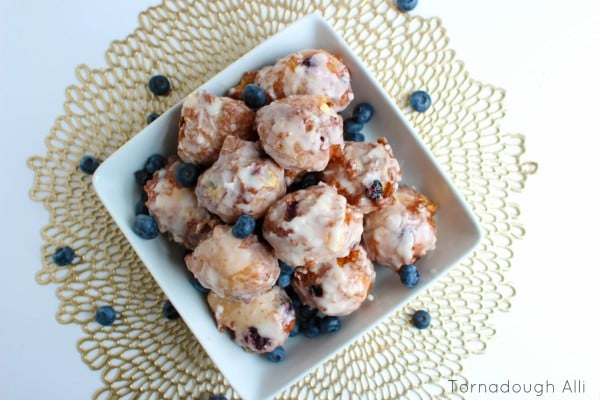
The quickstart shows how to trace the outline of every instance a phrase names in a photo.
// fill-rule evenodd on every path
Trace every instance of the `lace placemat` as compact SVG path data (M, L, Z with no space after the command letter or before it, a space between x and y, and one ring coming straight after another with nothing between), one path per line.
M95 70L83 64L76 69L77 83L66 90L65 114L58 117L46 141L48 154L31 158L28 165L36 172L31 199L45 203L51 222L43 228L43 265L36 275L39 284L56 284L60 305L57 321L81 325L83 336L77 345L86 364L101 373L104 383L94 398L189 399L215 392L237 397L182 321L165 320L160 311L165 297L93 192L91 177L78 171L79 160L87 153L105 159L145 126L147 114L161 112L268 37L307 13L320 13L336 28L400 107L471 206L482 225L483 241L474 254L406 307L282 394L280 398L359 398L363 399L434 398L461 398L459 393L449 393L447 378L460 378L463 357L483 351L494 332L494 313L509 311L515 290L505 277L511 266L513 240L522 238L525 230L518 220L519 208L512 196L523 189L527 176L535 172L537 164L523 161L524 136L500 132L499 120L504 116L503 90L474 80L455 56L439 19L426 19L398 11L392 1L367 0L327 1L276 0L199 2L180 0L169 0L140 14L140 27L123 41L114 41L106 53L108 68ZM159 73L169 76L175 90L166 99L150 95L145 87L150 76ZM432 95L433 107L425 113L411 112L407 95L422 88ZM122 317L112 327L103 327L93 321L97 306L112 304ZM50 260L56 248L65 244L75 249L77 257L73 266L59 267ZM433 319L429 329L421 331L409 327L410 314L421 307L429 310Z

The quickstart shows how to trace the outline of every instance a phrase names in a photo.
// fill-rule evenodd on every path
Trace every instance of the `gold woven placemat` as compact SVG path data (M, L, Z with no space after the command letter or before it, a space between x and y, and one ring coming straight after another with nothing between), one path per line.
M510 267L513 241L523 237L525 230L518 222L519 208L511 196L523 189L527 176L535 172L537 164L523 161L524 137L500 132L499 121L503 116L504 91L473 79L454 55L440 19L427 19L399 12L391 1L367 0L280 0L197 2L189 0L168 0L140 14L140 27L123 41L114 41L106 53L108 68L96 70L82 64L76 71L77 83L66 90L65 114L58 117L46 141L47 155L31 157L28 164L36 172L31 198L44 203L50 214L50 223L43 228L43 265L36 278L40 284L56 284L60 306L57 316L58 322L79 324L84 334L77 345L86 364L101 372L104 383L94 398L190 399L216 392L237 397L182 321L168 321L161 316L163 294L93 192L91 177L78 171L78 162L85 153L105 159L145 126L146 114L168 110L172 104L268 37L305 14L319 12L336 28L400 107L477 214L485 237L473 255L406 307L282 394L281 398L349 398L386 399L409 398L459 398L460 394L448 392L447 378L460 377L462 358L483 351L494 330L492 323L495 312L509 310L515 290L505 277ZM169 97L159 99L146 92L148 78L157 73L168 75L175 89ZM410 112L407 95L422 88L432 94L433 106L427 113ZM103 327L93 321L96 307L111 303L122 316L112 327ZM417 308L427 308L433 317L431 327L423 332L408 327L409 315ZM76 264L58 268L50 259L56 248L66 244L76 250Z

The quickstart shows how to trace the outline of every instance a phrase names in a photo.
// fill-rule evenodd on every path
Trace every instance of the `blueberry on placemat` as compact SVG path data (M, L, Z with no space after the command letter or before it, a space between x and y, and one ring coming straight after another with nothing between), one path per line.
M272 362L276 362L277 363L282 361L286 359L286 354L285 349L281 346L277 346L273 351L266 353L265 354L266 359Z
M152 174L166 165L167 161L162 155L158 154L152 154L147 160L144 167L146 171Z
M396 4L397 8L403 11L410 11L414 9L417 5L418 4L418 0L396 0Z
M155 120L160 116L158 113L152 113L148 115L146 119L147 124L149 124L153 122Z
M173 320L179 318L179 313L169 300L167 300L163 303L162 312L164 316L164 317L170 320Z
M353 118L356 122L364 124L369 122L372 118L374 113L374 109L372 105L368 103L360 103L354 108L353 113Z
M252 234L255 228L256 224L255 220L251 216L244 214L238 218L232 229L232 233L234 237L241 239L245 238Z
M344 136L344 140L347 141L360 142L364 142L365 140L365 136L361 132L358 132L354 133L345 133Z
M132 229L138 236L144 239L153 239L157 237L159 232L158 225L155 219L151 216L144 214L139 214L135 216L135 217Z
M113 324L117 317L115 310L110 306L101 306L96 310L95 317L96 322L104 326L109 326Z
M52 259L54 263L60 266L65 266L70 264L74 261L75 253L73 249L67 246L63 246L58 248L52 256Z
M156 75L151 77L148 83L148 87L150 92L158 96L165 96L169 93L171 89L171 85L167 77L160 75Z
M175 180L180 186L185 187L194 187L200 174L200 170L196 165L188 163L180 163L174 173Z
M255 108L259 108L265 105L266 101L266 95L264 90L258 86L254 84L250 84L245 86L242 92L242 96L245 103L248 107Z
M431 317L429 313L425 310L418 310L413 314L412 319L412 323L416 328L421 329L425 329L429 326L431 321Z
M400 279L402 283L406 286L411 288L416 286L418 284L420 277L419 272L417 268L414 264L408 264L410 265L405 265L400 268L399 273Z
M424 112L431 106L432 102L430 95L426 92L421 90L415 92L410 95L410 105L415 111L420 112Z
M81 158L79 165L79 169L83 172L87 174L93 174L100 164L100 161L96 158L92 156L88 155L86 155Z
M361 132L365 125L361 123L354 120L350 118L348 118L343 121L343 132L346 133L357 133Z

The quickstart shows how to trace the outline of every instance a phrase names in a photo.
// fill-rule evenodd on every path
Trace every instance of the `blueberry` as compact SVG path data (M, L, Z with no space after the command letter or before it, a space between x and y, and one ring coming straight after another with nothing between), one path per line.
M300 334L300 325L298 321L295 324L295 325L291 332L290 330L289 337L294 337Z
M140 169L142 170L136 170L134 174L136 182L138 185L143 186L150 180L152 179L153 175L154 174L150 173L144 169Z
M142 199L141 199L136 203L135 208L135 215L139 215L144 214L142 215L147 215L150 213L149 212L144 200Z
M196 278L192 278L191 283L192 285L198 292L203 293L208 293L210 290L202 285Z
M300 299L296 293L290 285L286 289L286 293L291 300L292 301L292 305L295 309L299 309L302 305L302 303Z
M135 215L142 214L149 214L148 207L147 209L146 203L148 199L147 193L143 190L141 196L135 206Z
M96 322L104 326L109 326L113 324L117 317L115 310L110 306L101 306L96 310L95 317Z
M100 161L96 158L92 156L88 155L86 155L81 158L79 165L80 170L85 173L88 174L93 174L100 164Z
M306 67L311 67L315 65L314 61L312 57L308 57L304 59L303 58L302 65Z
M297 216L298 206L299 202L295 200L288 200L286 209L285 218L284 216L285 221L290 221L296 217Z
M309 293L313 296L318 297L322 297L323 295L323 290L321 285L318 285L312 284L309 289Z
M151 77L148 83L148 87L150 92L158 96L166 96L170 92L171 88L170 82L165 76L161 75L156 75Z
M282 273L281 272L277 281L277 285L282 288L284 288L288 287L291 283L291 275Z
M320 180L319 178L319 174L315 172L307 172L302 178L300 182L300 187L301 189L305 189L311 186L316 185L318 184Z
M158 225L155 219L151 216L143 214L140 214L135 216L134 222L132 227L134 232L140 237L144 239L152 239L157 237L159 232Z
M282 274L292 275L294 273L295 269L295 268L286 263L281 260L278 260L278 265L280 269Z
M180 163L180 164L175 171L174 174L175 181L182 187L194 187L200 174L200 171L198 167L192 164L186 163Z
M344 140L347 141L359 142L363 142L365 141L365 137L363 133L358 132L356 133L345 133L344 136Z
M374 202L380 201L383 195L383 186L380 180L374 180L370 186L366 189L366 194L369 199Z
M357 122L364 124L369 122L372 118L374 113L374 107L368 103L360 103L354 108L353 113L353 119Z
M164 317L170 320L174 320L180 317L178 312L169 300L167 300L163 303L162 312Z
M306 320L310 320L315 316L317 311L306 305L302 305L299 310L299 317L302 319Z
M234 237L241 239L245 238L252 234L255 228L256 222L251 216L245 214L240 216L234 225L232 229L232 233Z
M228 400L228 398L226 396L222 395L213 395L209 397L209 400Z
M254 84L250 84L243 88L242 96L244 101L248 107L255 108L259 108L265 105L266 101L266 95L264 90L258 86Z
M424 91L416 91L410 95L410 106L416 111L420 112L424 112L431 106L432 102L430 95Z
M242 338L244 342L251 346L255 349L259 351L263 350L266 347L270 346L272 340L270 338L261 336L258 332L258 328L251 326L246 330L246 334Z
M421 329L425 329L429 326L431 321L431 317L429 313L425 310L418 310L413 314L412 319L412 323L416 328Z
M419 272L417 268L413 263L409 265L405 265L400 268L399 273L400 279L403 284L410 288L414 287L418 284L420 276L419 277Z
M331 333L339 331L341 328L341 321L339 317L333 316L326 316L321 318L319 322L319 328L321 333Z
M269 361L277 363L282 361L286 359L286 354L285 349L281 346L277 346L273 351L266 353L265 352L265 356Z
M396 0L396 7L403 11L410 11L414 9L417 5L418 4L418 0Z
M361 132L365 125L352 119L348 118L343 121L343 129L344 133L357 133Z
M58 248L52 256L52 259L54 263L60 266L64 266L68 265L72 263L74 259L75 253L73 249L67 246L63 246Z
M160 115L156 113L152 113L148 115L146 119L147 124L149 124L151 123L159 117Z
M303 330L301 326L301 330L304 336L309 338L313 338L319 336L321 332L316 318L313 318L307 322Z
M255 224L254 233L260 238L262 238L262 230L263 228L264 218L260 218L255 220Z
M145 164L145 169L148 173L152 174L166 165L167 160L161 155L159 154L152 154L147 160Z

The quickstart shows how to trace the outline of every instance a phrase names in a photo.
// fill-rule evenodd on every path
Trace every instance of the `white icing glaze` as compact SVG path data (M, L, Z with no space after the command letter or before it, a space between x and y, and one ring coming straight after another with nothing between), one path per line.
M270 205L285 194L286 188L283 169L270 159L261 156L257 143L242 140L233 136L228 136L225 140L218 160L199 178L196 190L199 203L228 223L233 223L240 215L245 214L251 215L255 219L263 216Z
M366 251L360 246L356 246L347 257L330 260L326 262L313 264L309 266L297 268L294 274L293 285L294 289L304 304L317 309L327 315L338 316L347 315L357 310L368 296L372 284L375 278L375 271L372 263L367 257Z
M213 226L218 223L218 219L210 214L204 207L199 206L193 188L187 188L179 186L174 179L173 175L180 163L179 161L171 161L168 166L156 172L153 178L145 185L145 190L148 195L148 200L146 204L150 214L155 218L162 233L167 233L173 241L190 249L194 249L199 240L208 235Z
M259 110L256 117L256 127L264 149L281 167L295 171L321 171L327 166L333 146L343 147L342 117L334 112L329 106L327 98L316 96L292 96L281 100L275 101Z
M393 205L375 211L365 216L365 222L363 236L363 242L368 254L371 259L396 271L404 265L413 263L429 251L434 249L436 244L436 227L433 218L435 207L426 197L407 187L401 187L394 196Z
M278 99L294 95L320 95L330 97L335 111L342 111L354 98L350 85L350 75L348 69L340 60L324 50L303 50L278 60L274 65L265 67L258 71L254 83L264 89L271 99Z
M216 96L202 90L198 89L186 97L182 106L178 146L178 155L183 161L198 164L206 164L216 160L225 137L229 135L235 135L245 139L252 139L254 134L253 126L254 118L254 112L246 106L243 102L229 98Z
M295 323L295 316L291 302L285 292L280 288L276 286L252 299L249 303L245 303L220 297L213 292L208 293L208 302L215 315L219 330L229 329L233 330L235 342L249 352L262 353L269 352L284 344ZM259 337L250 334L253 327Z
M401 178L401 171L398 161L394 158L392 150L386 139L382 138L375 143L369 142L347 142L342 152L335 152L327 168L323 171L322 178L324 182L336 187L339 193L345 196L350 204L354 205L365 214L391 203L393 194L396 190ZM383 197L375 203L367 195L367 191L376 179L383 185Z
M200 242L192 254L185 257L187 267L204 287L211 289L220 296L227 297L246 302L273 286L279 276L279 269L277 261L270 250L253 234L244 239L235 238L232 234L230 226L219 225L214 228L211 236Z
M263 227L263 236L272 246L277 257L291 265L298 266L313 262L322 262L338 257L344 257L349 253L351 248L359 242L362 232L362 214L347 205L344 197L339 195L331 186L321 184L291 193L274 203L267 213ZM289 211L295 208L295 212Z

